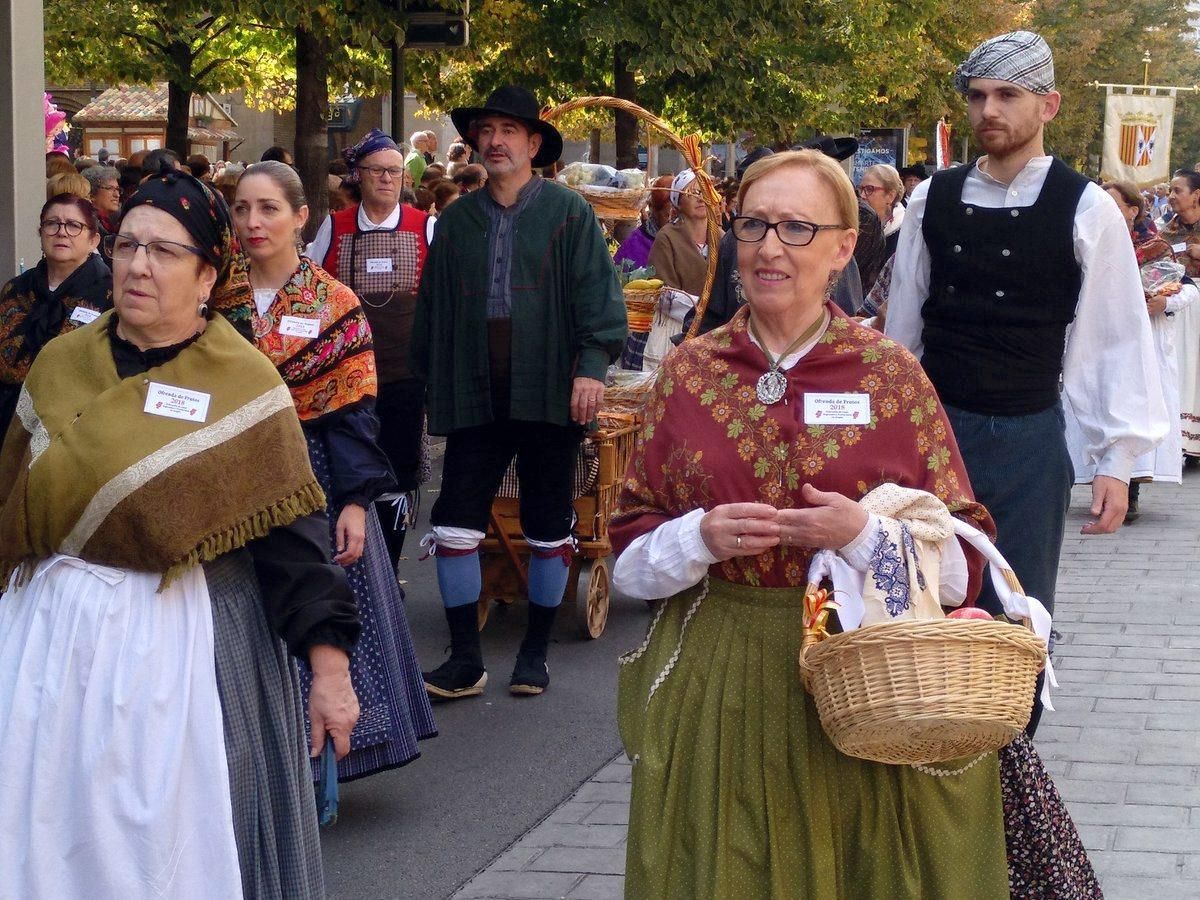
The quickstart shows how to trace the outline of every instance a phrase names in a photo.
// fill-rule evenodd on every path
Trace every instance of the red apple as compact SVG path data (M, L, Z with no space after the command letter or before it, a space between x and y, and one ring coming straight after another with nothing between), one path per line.
M994 621L993 616L984 610L977 607L962 607L955 610L947 615L948 619L978 620L987 621Z

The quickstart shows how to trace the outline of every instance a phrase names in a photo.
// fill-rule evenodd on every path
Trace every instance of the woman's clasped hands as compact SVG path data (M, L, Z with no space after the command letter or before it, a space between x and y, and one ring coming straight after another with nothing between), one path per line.
M701 535L710 553L720 561L743 556L756 556L775 546L800 547L837 550L851 543L862 531L869 519L868 513L855 501L839 493L821 491L806 483L801 490L801 497L808 506L800 509L780 509L768 504L753 502L723 504L713 508L701 520Z

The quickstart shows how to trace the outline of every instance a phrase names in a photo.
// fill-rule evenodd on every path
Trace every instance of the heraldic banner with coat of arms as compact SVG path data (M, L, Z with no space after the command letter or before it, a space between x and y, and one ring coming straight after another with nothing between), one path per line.
M1171 96L1119 94L1107 95L1101 175L1104 181L1126 180L1143 187L1170 180L1169 162L1175 102Z

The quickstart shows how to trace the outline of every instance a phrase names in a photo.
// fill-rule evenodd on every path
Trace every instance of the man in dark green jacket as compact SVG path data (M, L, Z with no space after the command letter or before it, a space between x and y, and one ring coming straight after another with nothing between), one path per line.
M445 209L429 252L418 298L411 359L415 373L426 379L429 432L447 436L441 491L431 513L439 584L451 633L451 656L425 678L426 690L435 697L453 699L480 694L487 682L474 611L482 588L478 546L486 534L491 504L510 461L517 457L522 531L533 552L529 567L529 623L509 685L512 694L541 694L549 684L546 654L550 631L566 585L574 545L572 481L579 442L603 400L605 371L620 353L628 331L622 294L602 233L589 205L573 191L532 173L560 158L563 140L551 123L540 121L537 100L525 89L509 86L494 91L483 107L455 109L451 116L461 135L480 155L489 177L485 189L466 195Z

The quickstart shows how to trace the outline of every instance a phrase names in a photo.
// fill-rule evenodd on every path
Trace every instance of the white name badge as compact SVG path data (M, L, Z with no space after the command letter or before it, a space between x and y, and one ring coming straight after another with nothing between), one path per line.
M1175 253L1183 253L1187 251L1188 245L1186 241L1172 244L1172 251Z
M320 331L320 320L316 318L285 315L281 318L278 328L279 333L286 336L305 338L318 338Z
M70 321L83 325L90 324L102 314L98 311L84 307L76 307L72 312L70 316Z
M393 269L393 260L389 257L381 258L368 258L366 261L366 274L392 273Z
M867 393L804 393L804 424L851 425L865 425L870 423L870 399Z
M151 382L143 412L155 415L202 423L206 421L211 395L209 394L163 384Z

